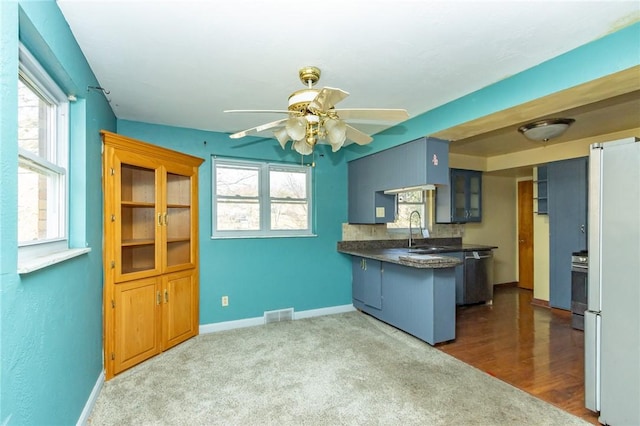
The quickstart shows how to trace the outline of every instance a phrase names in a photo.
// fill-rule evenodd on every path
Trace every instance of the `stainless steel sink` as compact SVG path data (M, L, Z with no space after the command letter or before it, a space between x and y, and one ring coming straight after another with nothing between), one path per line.
M441 247L422 247L420 248L409 249L408 251L409 253L418 254L428 254L440 251L444 248Z

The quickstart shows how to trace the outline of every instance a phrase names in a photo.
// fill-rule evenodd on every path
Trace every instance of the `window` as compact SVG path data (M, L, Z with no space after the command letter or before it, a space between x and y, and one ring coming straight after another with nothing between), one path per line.
M67 180L68 136L68 101L63 91L57 86L38 62L21 44L19 54L18 103L18 240L20 257L27 258L67 249Z
M311 168L307 166L213 158L213 198L212 233L214 237L302 236L311 234Z
M418 211L422 220L418 221L414 214L412 226L417 229L419 225L424 228L426 223L425 210L425 192L420 190L421 191L413 191L398 193L397 196L397 213L395 221L386 225L388 229L409 229L409 219L411 212Z

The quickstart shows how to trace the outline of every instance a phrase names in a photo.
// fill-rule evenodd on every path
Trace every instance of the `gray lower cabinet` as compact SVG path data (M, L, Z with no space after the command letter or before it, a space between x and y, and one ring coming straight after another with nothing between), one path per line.
M353 257L353 303L355 307L432 345L437 343L455 339L455 311L456 301L455 268L436 268L432 269L414 268L396 264ZM376 262L379 266L379 274L374 274ZM366 268L361 267L361 260L365 260ZM381 293L376 293L379 287ZM372 306L379 302L378 306Z
M378 310L382 308L382 262L374 259L370 259L354 256L352 259L352 285L353 299L358 301L367 306Z

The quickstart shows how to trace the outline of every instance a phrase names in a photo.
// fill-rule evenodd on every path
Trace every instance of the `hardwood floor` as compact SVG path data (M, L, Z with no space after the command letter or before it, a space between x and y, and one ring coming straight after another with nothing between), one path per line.
M598 424L597 415L584 407L584 347L583 332L572 328L570 312L532 305L532 291L510 286L497 286L494 291L493 305L471 305L457 308L456 341L440 344L437 348L510 384L594 424Z

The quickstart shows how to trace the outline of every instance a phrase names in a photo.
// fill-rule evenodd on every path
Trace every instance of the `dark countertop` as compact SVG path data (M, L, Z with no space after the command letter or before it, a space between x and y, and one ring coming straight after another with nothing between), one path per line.
M474 244L463 244L460 238L433 238L431 239L417 239L410 249L407 240L382 240L360 241L339 241L337 247L339 252L387 262L395 263L416 268L445 268L454 267L462 262L458 258L444 255L446 253L481 251L496 249L498 247Z

